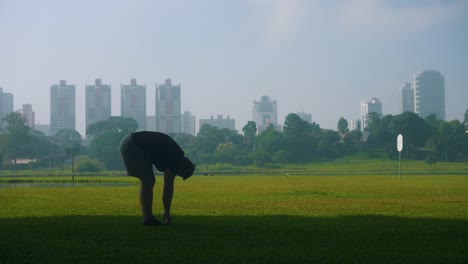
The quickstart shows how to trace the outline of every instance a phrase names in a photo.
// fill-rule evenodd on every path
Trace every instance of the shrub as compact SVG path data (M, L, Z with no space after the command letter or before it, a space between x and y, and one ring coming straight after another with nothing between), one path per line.
M100 172L105 169L104 168L104 167L99 161L91 159L82 159L78 161L76 165L76 171L79 172Z

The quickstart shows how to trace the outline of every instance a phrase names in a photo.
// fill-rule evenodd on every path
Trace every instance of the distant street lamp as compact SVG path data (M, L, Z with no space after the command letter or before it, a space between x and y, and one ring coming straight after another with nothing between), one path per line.
M72 148L66 148L66 153L69 155L71 155L71 160L72 176L72 185L74 188L74 174L75 176L74 169L74 155L78 153L78 148L74 147Z

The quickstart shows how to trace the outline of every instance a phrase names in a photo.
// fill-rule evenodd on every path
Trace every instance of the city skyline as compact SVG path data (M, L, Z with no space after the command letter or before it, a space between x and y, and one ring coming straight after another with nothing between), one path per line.
M0 31L5 40L0 45L0 86L5 91L15 95L15 110L20 109L22 104L32 104L37 124L50 124L48 88L62 79L76 86L77 129L83 135L85 123L85 87L99 78L112 86L112 116L120 116L120 94L117 88L134 78L147 87L147 113L152 116L154 109L154 87L168 78L182 84L184 97L181 111L190 111L197 119L220 115L234 117L238 131L251 119L252 100L268 95L278 102L278 122L282 124L287 113L308 112L322 128L335 129L340 116L350 120L360 118L360 101L375 97L382 101L384 114L399 114L401 105L400 92L401 84L412 80L414 74L423 70L437 70L445 76L446 120L461 119L467 107L468 89L468 48L468 2L459 0L440 1L436 0L397 1L377 0L319 1L289 0L189 1L138 1L134 2L94 1L67 2L48 0L39 2L5 0L0 2Z
M156 125L156 114L157 108L153 106L153 112L149 111L147 106L148 102L155 102L160 101L161 93L162 89L169 89L163 93L168 95L165 96L176 96L175 99L178 102L176 108L180 108L181 104L180 103L182 96L181 84L173 86L170 78L165 80L164 84L159 85L155 84L155 89L156 91L153 98L148 98L147 93L146 84L138 84L136 79L132 78L129 84L121 84L120 99L122 109L119 109L119 113L110 115L108 116L125 116L134 118L138 115L139 119L144 119L143 125L146 125L150 119L155 119L151 121ZM253 100L252 108L253 112L251 118L247 121L256 121L259 132L263 131L269 124L278 125L277 129L281 129L283 122L277 121L277 102L267 95L264 95L259 98L259 101ZM51 94L50 98L51 102L51 108L54 103L57 92L56 89L61 89L71 87L72 91L72 98L66 98L68 95L64 94L61 96L68 100L62 107L62 108L68 104L69 106L73 106L75 111L71 110L75 116L74 118L67 121L68 125L65 125L72 129L76 129L84 138L86 135L86 131L85 126L82 131L76 123L77 118L76 117L81 115L76 113L76 88L74 84L70 84L65 80L60 80L58 84L51 85L50 90ZM102 79L97 78L94 85L85 85L86 94L85 103L85 116L89 115L89 105L90 101L94 103L96 102L96 94L99 97L104 97L104 99L100 98L106 105L112 102L112 85L108 84L102 84ZM373 97L370 101L362 100L361 102L360 115L356 118L347 118L348 122L360 120L365 128L367 123L366 118L367 114L374 111L382 117L386 115L382 110L382 104L380 99ZM182 111L185 114L190 114L191 118L197 119L195 121L198 125L195 130L197 133L202 123L210 123L205 120L213 120L213 116L216 115L218 119L222 118L223 114L212 114L209 118L193 116L190 113L190 109L182 110L179 116L182 116ZM138 104L143 98L147 103L142 105L147 108L145 112L140 109L137 111L133 110L129 115L128 110L122 110L127 102L135 101L132 107L142 108ZM25 111L23 107L28 107L30 112L36 113L31 104L26 103L22 103L22 108L16 109L12 108L14 94L8 93L1 93L9 96L11 103L7 104L14 111L21 112ZM410 83L404 83L400 89L400 104L404 104L407 99L404 91L408 89L413 93L413 90ZM312 113L296 112L295 113L308 122L315 122L312 118ZM236 119L234 116L231 120L228 114L227 119L234 123L228 126L233 128L241 132L242 128L247 122L239 127L234 125ZM440 73L436 71L431 70L427 71L422 71L414 74L414 79L419 75L428 73L440 75ZM98 120L89 120L86 116L85 123L92 122L101 121L105 119L101 118ZM154 127L153 130L167 133L172 133L169 131L163 131ZM153 129L147 127L143 128L139 127L138 130L151 130ZM425 117L430 113L421 113L421 117ZM53 121L55 116L51 111L50 116ZM38 125L53 125L38 122ZM123 99L122 94L126 94L127 99ZM405 111L400 107L399 114ZM95 104L92 111L96 111L96 106ZM176 90L174 95L172 91L174 87ZM74 121L75 128L70 124ZM263 104L266 109L261 110ZM51 133L57 129L52 128ZM414 112L415 108L408 111ZM98 91L98 87L102 87L100 91ZM445 104L442 111L445 111ZM67 115L62 112L60 115ZM139 116L144 114L144 118ZM179 126L183 126L182 121ZM130 88L131 92L126 91ZM98 104L101 107L102 102ZM140 115L135 112L141 112ZM135 89L139 89L139 91L135 91ZM133 97L137 97L136 101ZM113 114L116 111L112 110ZM140 122L136 121L141 126ZM269 120L262 120L266 118ZM441 118L444 120L444 116ZM193 134L191 131L189 134Z

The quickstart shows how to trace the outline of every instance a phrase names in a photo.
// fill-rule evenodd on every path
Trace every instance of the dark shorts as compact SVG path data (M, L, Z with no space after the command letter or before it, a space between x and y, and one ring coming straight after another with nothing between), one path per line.
M153 166L152 162L147 154L146 154L136 145L132 139L131 135L127 135L121 142L120 146L120 150L122 158L126 167L127 172L129 176L133 176L142 179L154 179Z

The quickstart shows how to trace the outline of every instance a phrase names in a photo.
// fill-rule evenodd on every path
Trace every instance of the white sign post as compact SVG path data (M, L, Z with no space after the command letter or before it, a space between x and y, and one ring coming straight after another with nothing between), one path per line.
M397 137L397 149L399 153L399 179L401 182L401 152L403 148L403 137L400 133Z

